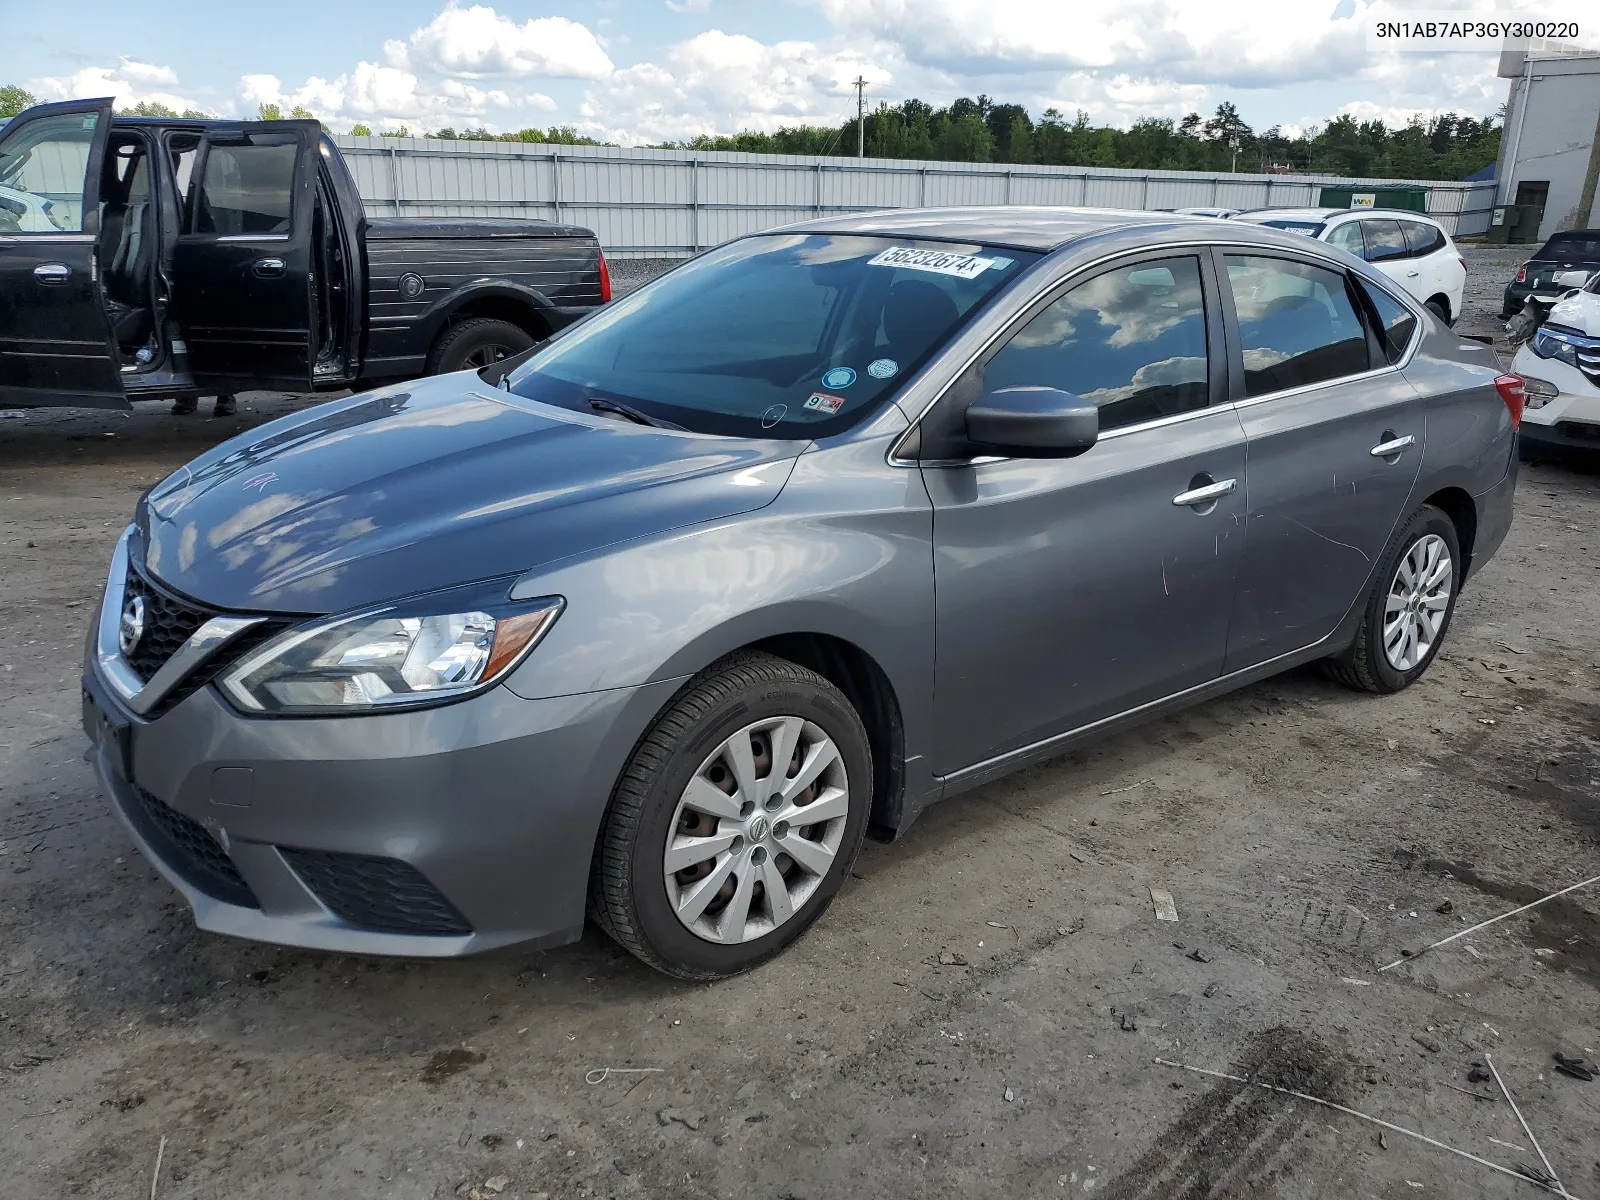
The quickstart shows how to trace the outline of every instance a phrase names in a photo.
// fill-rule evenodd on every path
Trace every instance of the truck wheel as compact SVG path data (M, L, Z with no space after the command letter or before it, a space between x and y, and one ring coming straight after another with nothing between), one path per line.
M429 356L426 374L435 375L470 369L478 370L536 345L536 340L524 330L508 322L490 318L469 318L450 327L439 336Z

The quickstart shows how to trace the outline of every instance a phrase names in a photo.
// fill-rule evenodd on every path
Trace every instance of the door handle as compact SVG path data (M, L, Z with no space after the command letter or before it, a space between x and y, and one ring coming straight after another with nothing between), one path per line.
M1172 499L1173 506L1191 506L1196 507L1213 504L1221 498L1234 492L1237 484L1236 479L1227 479L1179 493Z
M46 285L58 285L66 283L71 275L71 269L66 264L57 262L40 264L33 271L34 278L40 283Z
M261 278L274 278L283 276L286 268L284 260L280 258L263 258L255 261L252 265L251 270L254 275Z
M1372 448L1370 452L1371 456L1379 458L1397 457L1405 450L1415 444L1415 438L1412 434L1399 437L1393 437Z
M1419 276L1420 272L1415 270L1406 273L1408 278L1415 278Z

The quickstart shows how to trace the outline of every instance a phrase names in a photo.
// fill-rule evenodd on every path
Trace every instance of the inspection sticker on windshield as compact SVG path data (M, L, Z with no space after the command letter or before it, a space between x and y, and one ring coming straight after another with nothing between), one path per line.
M830 414L837 414L846 402L844 398L814 391L804 403L804 409L821 411Z
M907 247L894 247L881 252L869 261L868 265L897 267L965 278L974 278L1001 260Z

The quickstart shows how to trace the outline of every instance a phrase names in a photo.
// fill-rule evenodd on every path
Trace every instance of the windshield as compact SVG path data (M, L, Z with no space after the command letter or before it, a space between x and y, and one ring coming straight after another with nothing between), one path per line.
M1553 235L1536 257L1543 260L1578 262L1600 262L1600 233Z
M709 252L607 307L550 344L511 374L502 384L518 397L580 410L618 408L653 421L704 433L806 439L842 431L878 409L973 313L1040 256L1020 250L913 239L824 234L774 234L741 239Z

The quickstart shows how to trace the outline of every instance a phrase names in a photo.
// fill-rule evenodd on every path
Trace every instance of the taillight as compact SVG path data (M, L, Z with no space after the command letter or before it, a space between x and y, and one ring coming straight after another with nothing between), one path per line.
M1510 414L1514 430L1520 427L1526 400L1526 388L1522 378L1514 374L1501 374L1493 382Z
M1463 257L1458 256L1458 261L1463 268L1463 269L1467 269L1467 260Z
M1520 284L1527 282L1527 271L1528 263L1525 262L1519 269L1515 278L1515 282Z
M608 264L603 252L599 252L599 274L601 302L605 303L610 301L612 297L612 284Z

